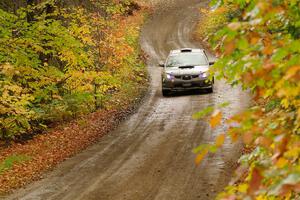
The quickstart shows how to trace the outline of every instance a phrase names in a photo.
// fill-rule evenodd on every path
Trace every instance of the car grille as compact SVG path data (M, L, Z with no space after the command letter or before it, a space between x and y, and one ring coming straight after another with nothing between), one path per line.
M190 80L196 78L198 78L198 75L179 75L174 77L177 79L186 80Z

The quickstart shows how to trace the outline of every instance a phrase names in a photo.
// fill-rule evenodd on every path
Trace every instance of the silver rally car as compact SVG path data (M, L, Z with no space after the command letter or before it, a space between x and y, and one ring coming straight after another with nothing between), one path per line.
M167 96L171 91L179 91L199 89L206 89L210 92L213 92L213 79L211 82L209 79L209 66L214 64L214 62L209 62L206 54L204 49L199 49L183 48L185 49L173 50L171 51L166 61L167 62L161 62L159 65L164 68L162 74L162 92L163 96Z

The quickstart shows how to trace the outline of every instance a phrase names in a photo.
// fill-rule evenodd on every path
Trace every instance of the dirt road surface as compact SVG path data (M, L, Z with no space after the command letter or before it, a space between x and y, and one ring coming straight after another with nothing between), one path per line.
M221 127L216 130L210 130L207 122L194 120L191 118L192 114L208 106L214 106L227 101L231 103L229 107L223 109L224 119L244 109L248 102L248 96L238 88L232 88L221 81L216 81L214 93L210 94L202 93L183 93L165 98L161 96L160 69L157 63L166 57L171 49L186 47L202 47L191 41L191 34L199 16L198 8L207 6L207 1L199 0L163 0L155 13L144 26L141 41L142 48L149 56L148 66L151 77L151 84L148 95L138 111L111 133L103 137L100 142L78 155L64 162L42 180L34 183L23 189L17 191L7 199L40 200L192 200L197 199L206 200L213 199L217 193L228 183L233 173L233 166L240 154L240 145L232 145L228 141L219 153L206 157L198 168L194 163L194 156L192 151L197 145L214 141L217 135L223 132L225 127Z

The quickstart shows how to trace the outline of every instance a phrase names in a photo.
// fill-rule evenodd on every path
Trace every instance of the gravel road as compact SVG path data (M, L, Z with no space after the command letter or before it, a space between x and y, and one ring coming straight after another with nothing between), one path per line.
M199 16L198 8L207 6L208 1L198 0L164 0L157 3L158 8L145 25L141 37L141 45L143 49L149 56L148 64L151 81L149 92L144 102L134 115L130 116L128 120L124 121L115 131L105 136L95 145L76 156L59 165L54 171L46 175L44 179L34 183L23 189L17 191L7 199L42 200L192 200L197 199L206 200L213 199L217 193L226 185L232 176L235 163L239 156L241 148L239 144L235 145L226 142L221 151L204 159L200 166L195 166L192 149L203 143L213 142L218 134L222 133L225 127L220 127L215 130L211 130L206 121L198 121L191 118L192 114L208 106L215 106L223 102L229 101L231 105L223 109L224 119L244 109L249 103L249 96L239 88L232 88L221 81L216 81L214 93L210 94L203 92L178 94L167 98L162 97L161 92L160 74L162 69L157 66L159 61L165 59L170 49L186 47L202 47L191 40L191 34Z

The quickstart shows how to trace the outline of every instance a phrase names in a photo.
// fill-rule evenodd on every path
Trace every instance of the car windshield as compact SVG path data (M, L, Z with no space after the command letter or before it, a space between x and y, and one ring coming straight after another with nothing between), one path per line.
M208 65L208 62L204 54L200 53L182 53L178 54L169 56L168 61L167 59L166 67L172 67L189 66L195 66Z

